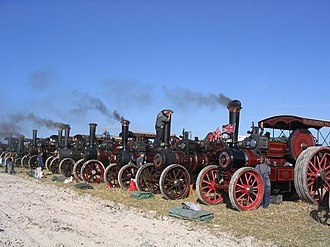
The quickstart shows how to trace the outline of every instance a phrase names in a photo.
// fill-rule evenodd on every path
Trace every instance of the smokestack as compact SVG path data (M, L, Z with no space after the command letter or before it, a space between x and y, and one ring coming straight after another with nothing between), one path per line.
M238 142L238 136L239 122L239 118L240 110L242 109L241 104L242 103L238 100L231 100L233 101L229 102L227 109L229 110L229 124L236 126L234 131L231 135L232 139L232 142L233 146L236 146Z
M122 126L122 142L123 150L127 150L128 144L128 138L129 126L130 122L127 120L123 119L121 122Z
M68 141L70 132L70 128L71 127L67 126L65 128L65 136L64 143L65 141L64 146L66 148L68 148Z
M165 148L168 148L170 145L170 141L171 125L171 117L169 121L170 122L166 122L164 128L164 144Z
M11 147L13 143L13 136L11 132L8 139L8 146Z
M20 136L18 140L18 149L19 151L23 151L24 149L24 136Z
M37 130L33 130L33 134L32 139L33 137L32 141L33 147L37 147Z
M59 149L62 145L62 129L59 129L58 132L58 144L57 145Z
M90 146L93 147L95 146L96 134L96 128L97 124L95 123L91 123L89 124L90 128Z

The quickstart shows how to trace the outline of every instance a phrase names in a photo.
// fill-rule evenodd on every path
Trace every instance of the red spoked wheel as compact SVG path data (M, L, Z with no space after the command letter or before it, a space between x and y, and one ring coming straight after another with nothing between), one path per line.
M52 173L54 174L58 174L59 172L59 165L60 161L59 157L55 157L57 158L54 158L51 160L49 168Z
M115 188L116 188L120 187L118 181L118 175L120 168L117 164L111 164L105 169L104 178L105 183L110 185L110 187Z
M220 188L218 178L218 167L215 165L211 165L203 168L198 175L196 182L196 193L200 201L206 204L213 205L217 204L222 203L224 199L225 192L224 190Z
M50 156L46 159L45 163L45 167L48 171L52 171L50 169L50 164L54 157L55 156Z
M318 204L323 201L327 200L326 194L330 191L330 147L309 147L300 154L295 165L294 178L294 182L296 190L300 198L305 201L309 203Z
M132 164L128 164L124 166L119 170L118 177L118 181L121 188L124 188L129 189L130 185L130 183L131 179L135 179L138 168L136 165Z
M259 207L262 202L263 198L264 190L263 180L261 176L258 171L254 168L248 167L244 167L237 170L233 175L229 183L229 197L232 207L237 210L242 211L253 210Z
M29 168L29 166L28 162L29 158L28 155L24 155L21 161L21 165L25 168Z
M148 164L143 164L138 170L136 174L136 184L139 191L151 192L155 194L159 194L160 193L159 184L159 179L160 175L155 172L155 168L153 163L146 163Z
M81 176L81 169L83 165L85 162L85 160L83 159L79 159L81 160L76 161L73 168L73 174L74 178L78 181L82 181L83 180Z
M68 177L72 176L73 172L73 168L75 164L75 161L71 158L66 158L62 160L61 160L59 164L59 172L65 176Z
M81 170L81 176L84 181L88 183L98 183L102 181L104 177L104 175L105 169L101 161L96 160L90 160L86 162L85 162L82 167Z
M190 184L191 180L190 175L186 169L186 168L181 165L175 164L173 164L165 168L161 175L159 183L160 189L161 192L164 197L169 200L176 200L184 198L188 196L190 188Z
M32 170L37 168L38 166L38 155L34 155L30 157L28 161L29 166Z

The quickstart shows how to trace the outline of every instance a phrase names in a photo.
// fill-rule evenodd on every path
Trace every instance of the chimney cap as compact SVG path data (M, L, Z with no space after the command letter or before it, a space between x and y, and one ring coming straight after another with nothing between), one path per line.
M241 108L242 110L241 103L239 100L233 100L230 102L229 103L227 108L230 109L235 109L239 111Z

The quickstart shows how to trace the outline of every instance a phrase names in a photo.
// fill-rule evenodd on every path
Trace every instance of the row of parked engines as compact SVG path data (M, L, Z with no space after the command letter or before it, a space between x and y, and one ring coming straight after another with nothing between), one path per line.
M238 142L238 135L241 106L241 101L233 100L228 104L229 116L229 124L235 128L229 134L229 138L190 140L184 132L180 139L171 135L171 122L166 123L164 138L161 148L154 149L152 145L153 134L135 133L129 131L129 120L122 120L122 130L118 138L96 138L96 124L91 122L89 136L77 135L70 139L70 126L65 127L64 140L60 129L57 136L50 137L56 142L48 142L42 146L46 168L54 174L61 173L67 177L72 176L78 181L82 180L89 183L105 181L109 187L117 187L128 188L133 178L139 190L160 193L167 199L181 199L187 196L193 185L200 201L207 204L217 204L223 202L225 198L229 198L230 205L237 210L249 210L257 208L262 201L264 186L261 175L255 168L260 157L265 157L270 161L271 171L272 193L277 194L293 195L298 194L301 199L310 203L318 203L328 199L330 179L330 148L326 146L319 146L308 128L314 128L318 130L323 127L330 127L330 122L290 116L276 116L260 121L257 126L252 125L252 129L243 141ZM41 146L36 143L36 131L33 131L33 138L27 154L22 157L23 147L18 148L16 160L20 160L23 166L36 168L36 157ZM264 127L283 130L289 130L290 134L287 138L270 138L269 133L263 133ZM144 164L139 168L136 164L136 160L142 153L145 158Z

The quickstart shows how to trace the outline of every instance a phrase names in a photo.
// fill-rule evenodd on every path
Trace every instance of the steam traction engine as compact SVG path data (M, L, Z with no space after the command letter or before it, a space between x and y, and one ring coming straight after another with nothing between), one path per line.
M189 194L190 186L194 181L193 177L205 166L213 164L215 155L214 155L219 149L223 147L223 142L218 143L207 141L191 140L183 137L182 139L176 142L174 146L170 147L170 129L171 123L169 122L165 124L164 131L164 147L158 149L153 159L153 163L149 163L142 166L138 171L136 177L137 188L141 191L149 191L155 193L161 192L164 197L171 200L180 199L184 198Z
M77 161L74 167L73 171L77 180L83 180L89 183L94 182L98 183L103 180L106 167L108 167L111 161L114 157L113 153L115 145L115 140L102 140L102 143L100 145L96 145L97 140L96 137L96 128L97 124L93 123L90 123L90 133L89 137L90 137L89 145L85 149L84 155L82 159ZM78 175L80 171L80 176Z
M252 126L252 130L247 133L251 134L238 144L238 137L239 115L241 108L241 104L238 100L230 101L228 106L229 112L229 123L236 127L234 131L231 135L232 142L227 145L218 156L218 164L206 167L202 170L198 176L196 184L196 192L200 200L207 204L217 204L223 202L224 198L228 195L232 207L238 210L251 210L257 208L262 201L264 189L262 178L258 171L254 168L258 163L258 158L264 156L270 160L271 172L270 176L271 180L272 194L293 194L297 192L301 199L311 203L316 203L325 199L326 192L330 190L330 148L317 146L315 139L308 129L311 128L318 130L323 127L330 127L330 122L315 120L293 116L276 116L259 121L258 126ZM284 135L278 138L270 138L269 132L263 133L264 128L273 128L273 134L276 129L283 135L285 130L289 131L289 138Z
M129 126L130 122L127 120L122 120L121 125L122 123L121 142L121 150L117 146L116 158L113 163L109 165L106 169L104 176L104 180L108 185L112 187L116 187L129 188L130 180L135 178L138 168L135 163L137 158L141 153L145 154L145 159L148 163L152 160L154 153L148 140L154 138L154 135L147 134L141 133L133 133L129 131Z
M59 155L55 157L50 161L50 165L47 166L53 174L56 174L61 173L68 177L71 176L72 172L72 168L76 160L79 160L82 156L82 150L84 145L83 143L83 139L78 137L76 141L75 139L75 144L73 148L71 147L72 141L72 137L70 141L69 142L70 127L68 124L65 128L64 147L60 147L58 151Z

